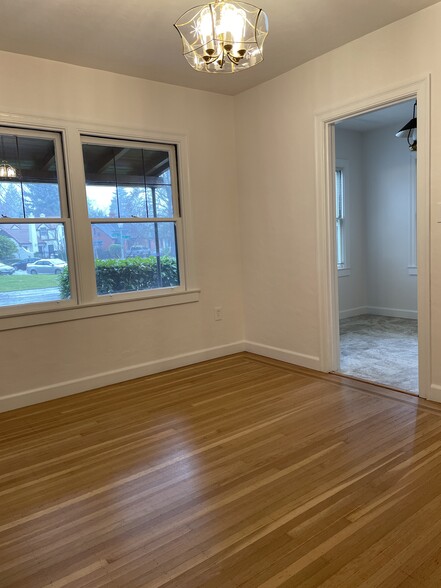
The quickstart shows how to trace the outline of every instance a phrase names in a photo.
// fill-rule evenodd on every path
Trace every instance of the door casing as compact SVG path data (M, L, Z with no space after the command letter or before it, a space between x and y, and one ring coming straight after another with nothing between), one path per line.
M338 280L336 264L335 209L335 148L334 125L341 120L356 116L411 99L416 99L418 104L418 153L417 176L417 225L418 303L418 339L419 395L423 398L430 398L431 386L430 319L430 75L421 78L336 107L315 115L316 176L319 304L320 366L323 372L338 371L340 360L338 290Z

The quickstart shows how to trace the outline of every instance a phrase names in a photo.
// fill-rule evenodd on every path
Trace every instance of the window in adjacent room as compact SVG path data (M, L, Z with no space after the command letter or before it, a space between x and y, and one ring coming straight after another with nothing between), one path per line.
M336 215L336 243L337 265L340 276L343 271L347 271L349 268L347 250L347 220L345 202L345 171L343 167L337 167L335 174Z

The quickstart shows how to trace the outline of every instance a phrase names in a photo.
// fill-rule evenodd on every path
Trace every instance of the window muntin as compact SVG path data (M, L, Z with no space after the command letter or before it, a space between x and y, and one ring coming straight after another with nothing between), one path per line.
M88 214L91 230L96 279L96 292L98 296L153 290L163 288L176 288L180 286L180 271L178 259L178 252L181 235L176 169L176 156L174 148L170 146L126 141L120 141L82 136Z
M27 308L31 304L43 309L52 306L54 301L67 303L71 298L70 283L67 262L71 249L70 226L65 186L61 137L58 133L0 127L0 139L1 157L18 170L17 178L1 178L0 183L0 262L10 268L8 273L3 269L0 273L0 308L11 307ZM35 262L39 258L48 259L59 258L66 263L64 287L61 287L59 272L44 276L37 273L27 272L27 263Z

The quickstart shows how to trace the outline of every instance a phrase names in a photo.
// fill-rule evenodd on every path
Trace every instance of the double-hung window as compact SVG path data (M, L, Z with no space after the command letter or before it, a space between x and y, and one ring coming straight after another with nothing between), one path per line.
M178 186L177 145L83 135L70 127L64 132L68 134L69 154L64 151L63 132L18 129L0 126L0 155L3 170L10 169L11 175L0 177L0 317L37 313L27 325L109 313L181 302L193 302L198 296L185 289L183 257L183 231ZM57 318L46 313L60 308L68 311ZM24 322L13 323L5 321L1 327L22 326ZM168 294L178 295L166 300Z
M114 140L83 136L82 141L88 211L94 257L97 295L102 296L180 286L180 276L178 258L179 243L181 239L181 223L177 193L176 157L174 146Z
M0 145L2 161L14 170L13 175L1 178L0 185L0 308L37 304L43 309L56 303L64 304L71 299L70 277L68 268L72 246L71 227L64 172L61 136L57 133L7 128L0 128ZM60 289L60 275L65 272L64 289Z
M345 232L345 216L344 173L342 168L337 168L335 172L335 183L336 205L336 245L337 265L338 269L343 269L346 265L346 260L345 241L346 237Z

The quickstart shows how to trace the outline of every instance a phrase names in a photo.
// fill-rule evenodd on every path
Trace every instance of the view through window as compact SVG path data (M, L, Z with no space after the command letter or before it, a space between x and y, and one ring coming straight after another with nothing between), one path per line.
M176 170L174 149L170 147L83 137L83 153L85 170L88 211L91 226L96 278L97 295L112 294L178 286L180 282L177 251L177 234L179 230L179 210L175 178Z
M18 132L4 128L0 135L1 159L18 171L16 177L1 178L0 185L0 307L33 303L43 303L69 298L70 294L66 240L66 229L68 222L67 207L62 166L60 135L54 133L40 133L32 131ZM64 289L61 285L61 275L64 274Z
M18 313L34 304L43 310L91 303L133 299L133 295L146 297L150 291L181 287L182 266L178 252L182 250L182 230L178 192L176 146L172 145L86 136L81 136L83 170L78 168L78 158L74 158L76 167L70 169L77 179L84 172L86 183L84 191L74 195L75 200L69 201L66 186L61 133L0 127L0 158L18 171L15 177L0 177L0 308L20 307ZM87 210L75 203L86 196ZM76 210L73 224L69 213L71 206ZM73 287L73 275L79 280L80 288ZM75 239L81 240L81 247L74 248ZM89 239L91 247L83 246Z

